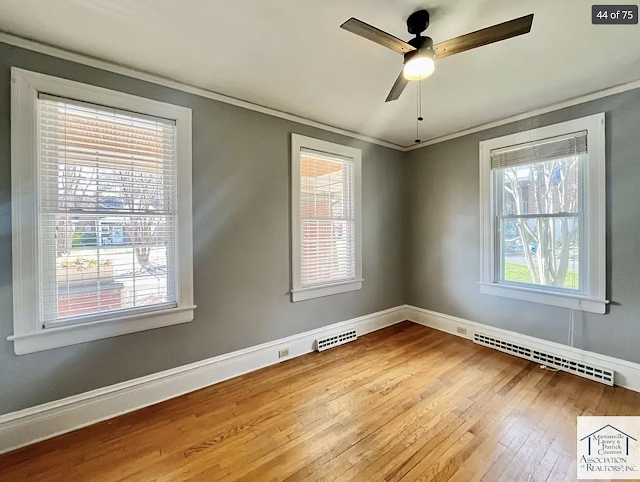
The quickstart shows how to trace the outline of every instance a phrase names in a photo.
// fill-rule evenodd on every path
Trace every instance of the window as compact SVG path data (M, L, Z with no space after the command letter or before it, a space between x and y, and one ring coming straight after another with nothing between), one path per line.
M193 320L191 212L190 110L183 108L26 71L14 69L12 93L12 194L14 257L14 340L16 353L25 353Z
M604 113L590 117L481 142L480 151L482 229L481 291L485 293L604 314L606 305L605 262L605 202Z
M292 134L292 216L293 280L292 301L298 301L361 289L362 285L361 238L361 150Z

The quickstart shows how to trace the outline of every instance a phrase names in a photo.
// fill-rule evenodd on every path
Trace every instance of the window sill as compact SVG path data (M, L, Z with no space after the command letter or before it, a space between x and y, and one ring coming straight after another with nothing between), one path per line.
M315 298L323 297L341 293L359 290L361 289L363 280L359 279L360 280L351 280L338 283L321 285L303 288L291 291L292 299L293 302L297 302Z
M564 293L557 293L531 288L501 285L494 283L482 283L481 281L480 286L481 293L549 305L570 309L583 311L601 314L605 314L608 301L604 300L590 298L583 296Z
M41 351L121 335L189 322L193 320L196 306L174 308L155 312L120 317L121 318L70 325L44 329L30 333L11 335L7 339L14 342L14 352L19 355Z

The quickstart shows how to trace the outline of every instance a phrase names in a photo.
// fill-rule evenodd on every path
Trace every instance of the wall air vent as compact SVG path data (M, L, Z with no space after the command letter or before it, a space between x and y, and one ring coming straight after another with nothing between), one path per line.
M614 371L600 367L573 360L519 344L517 344L479 333L474 333L474 340L475 343L499 350L549 367L564 371L595 381L612 386L614 385Z
M344 344L348 342L353 341L357 339L357 335L356 330L350 330L348 331L317 340L316 343L316 348L318 352L323 351L336 346Z

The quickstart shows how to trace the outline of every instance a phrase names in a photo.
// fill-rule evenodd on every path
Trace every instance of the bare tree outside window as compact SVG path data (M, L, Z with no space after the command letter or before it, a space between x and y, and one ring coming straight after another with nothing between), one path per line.
M134 248L137 261L141 268L150 272L157 268L150 264L150 255L152 248L162 241L159 231L164 220L157 216L148 215L160 208L164 202L162 198L163 192L162 186L163 178L160 174L119 170L115 172L114 177L118 184L120 197L124 210L137 214L123 218L123 225L129 241Z
M61 174L58 179L58 187L59 199L63 207L71 211L79 211L89 205L94 197L93 193L95 189L95 182L98 172L97 168L92 168L80 165L66 164L61 167ZM71 254L74 239L75 229L72 217L67 214L58 216L56 239L58 247L58 256L67 256Z
M578 176L579 156L565 158L510 167L501 170L501 183L504 194L501 221L503 264L503 278L507 281L515 281L578 290L577 262L579 238L579 201Z

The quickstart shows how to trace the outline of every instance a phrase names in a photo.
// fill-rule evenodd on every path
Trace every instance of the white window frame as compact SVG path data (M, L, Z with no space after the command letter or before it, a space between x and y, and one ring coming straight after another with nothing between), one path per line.
M480 288L482 293L601 314L606 313L606 252L605 167L605 113L599 113L594 115L565 122L480 142L479 168L480 172ZM539 286L526 287L521 285L515 286L498 280L496 266L500 261L497 255L497 243L493 177L491 167L491 150L573 133L587 130L587 162L584 167L582 205L583 214L581 222L586 222L586 239L580 241L586 248L584 263L585 273L579 274L584 281L584 291L579 294L556 290Z
M14 344L14 351L18 355L192 321L195 307L193 298L192 209L192 121L191 109L12 67L11 120L11 147L13 299L14 334L8 337ZM101 320L44 329L40 314L40 292L38 268L40 256L38 252L38 120L37 99L40 92L61 97L173 120L177 123L177 209L176 213L177 233L178 290L176 307L127 315L113 315Z
M362 289L362 225L361 170L362 154L360 149L333 143L296 134L292 134L291 144L292 148L291 155L292 177L291 187L292 211L292 301L295 302L358 290ZM335 283L324 283L303 287L301 281L301 202L300 196L301 152L303 148L309 149L352 159L354 164L354 181L355 189L354 193L355 237L355 278Z

